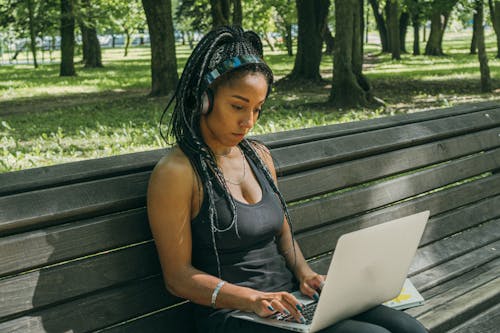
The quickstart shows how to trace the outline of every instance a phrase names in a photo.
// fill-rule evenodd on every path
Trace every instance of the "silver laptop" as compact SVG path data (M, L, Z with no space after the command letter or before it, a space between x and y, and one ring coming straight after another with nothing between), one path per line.
M297 323L293 318L283 318L279 314L266 318L262 318L253 313L234 311L231 316L243 319L300 332L316 332L339 321L354 316L395 297L400 293L429 216L429 210L342 235L338 241L330 265L325 282L318 303L303 295L298 291L293 293L306 307L314 309L306 324Z

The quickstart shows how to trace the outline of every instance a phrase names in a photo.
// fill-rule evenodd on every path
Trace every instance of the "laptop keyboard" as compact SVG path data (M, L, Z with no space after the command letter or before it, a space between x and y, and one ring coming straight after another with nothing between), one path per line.
M308 325L311 324L314 313L316 309L318 303L314 302L307 305L303 308L302 314L305 319L306 319L306 323L304 324ZM275 319L280 320L291 322L296 322L295 318L291 315L284 315L280 313L279 313L275 315Z

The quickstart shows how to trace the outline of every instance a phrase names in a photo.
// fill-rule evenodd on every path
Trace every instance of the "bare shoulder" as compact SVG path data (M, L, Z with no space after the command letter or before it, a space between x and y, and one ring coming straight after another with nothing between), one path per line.
M169 175L179 176L191 170L191 165L189 160L179 147L174 147L163 157L159 160L154 169L152 176L161 177L169 177Z
M262 142L255 140L251 140L250 142L255 149L257 153L262 160L266 165L271 172L271 173L275 178L276 174L275 167L271 153L268 147L263 144Z
M189 190L192 188L193 178L192 166L189 160L179 147L175 147L170 150L168 154L161 158L153 170L149 183L149 193L169 187L169 192L175 192L179 193L180 190Z
M271 151L262 142L255 140L251 140L250 142L261 159L264 161L269 169L274 171L274 167L273 158L271 154Z

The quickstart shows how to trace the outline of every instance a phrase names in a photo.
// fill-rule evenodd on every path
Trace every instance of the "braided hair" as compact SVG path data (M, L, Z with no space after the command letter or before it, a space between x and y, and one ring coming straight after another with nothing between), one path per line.
M203 186L203 192L208 202L208 221L210 225L212 243L217 262L218 275L222 279L219 257L216 240L216 233L227 231L234 227L235 233L239 238L236 206L233 198L230 193L223 175L216 161L215 154L205 142L201 134L200 121L203 106L202 97L207 88L215 91L221 83L249 73L260 73L264 75L268 84L268 94L273 80L273 72L263 60L263 47L259 36L252 31L244 31L239 27L222 26L211 31L201 39L188 59L175 91L163 113L160 122L160 133L165 142L170 143L163 135L161 129L163 116L175 99L175 105L169 125L169 135L175 137L176 143L188 158L191 164ZM270 171L256 150L263 149L263 144L245 138L238 145L245 156L253 161L263 172L271 187L278 197L291 230L293 230L289 213L285 200L276 185ZM215 206L215 186L222 188L223 195L231 211L232 221L227 228L219 228L217 213ZM235 57L250 58L249 62L226 68L222 66ZM294 236L292 232L292 244L295 256Z

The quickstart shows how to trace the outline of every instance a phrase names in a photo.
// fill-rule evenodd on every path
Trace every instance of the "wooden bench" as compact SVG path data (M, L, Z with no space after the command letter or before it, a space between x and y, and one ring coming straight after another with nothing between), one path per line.
M320 272L325 272L337 239L343 233L423 210L431 210L431 217L410 270L410 278L426 299L425 305L408 310L433 332L496 332L500 324L500 145L500 104L492 102L384 118L266 135L260 137L272 150L278 168L280 186L289 203L298 241L312 266ZM157 256L148 225L145 204L145 195L150 171L166 150L156 150L139 153L0 174L0 332L193 332L190 303L172 296L165 291Z

